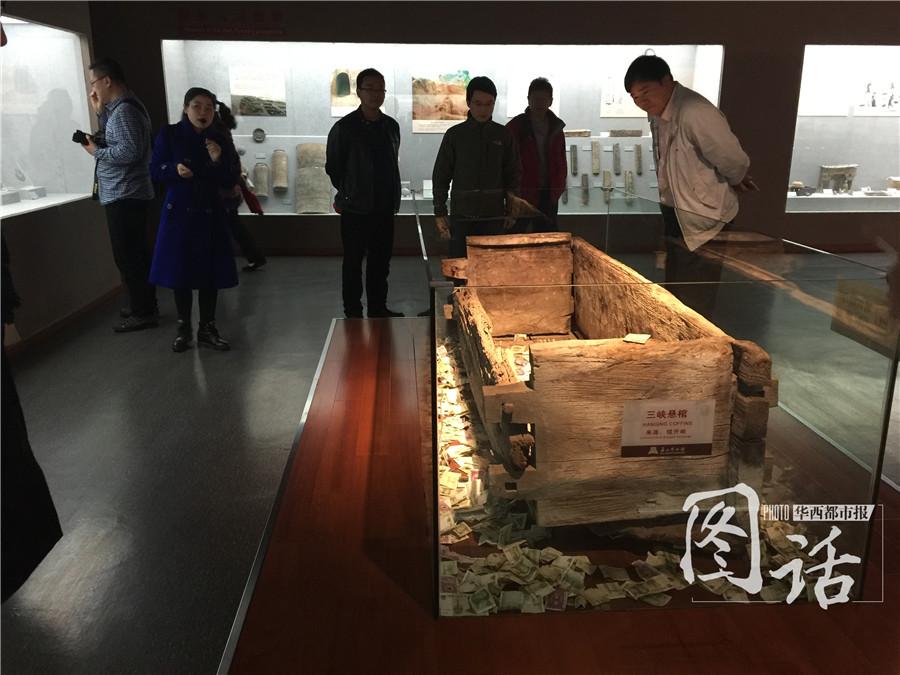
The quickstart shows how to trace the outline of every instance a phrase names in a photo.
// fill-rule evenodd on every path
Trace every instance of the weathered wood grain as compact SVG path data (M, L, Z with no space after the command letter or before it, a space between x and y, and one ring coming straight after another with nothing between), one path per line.
M573 239L573 254L575 293L575 324L582 334L591 339L622 337L629 333L646 333L653 336L653 340L672 341L689 340L712 336L725 337L725 333L705 318L682 303L667 290L655 284L625 265L598 250L579 237Z
M570 233L548 233L537 235L468 237L467 242L467 268L468 286L478 288L479 298L486 312L490 315L494 335L570 333L573 308L571 285L573 272L573 260Z
M467 276L467 270L468 262L467 258L445 258L441 260L441 268L443 276L451 279L466 280Z
M769 415L769 403L763 396L750 396L737 392L735 395L732 422L732 432L735 436L747 440L761 439L765 438Z
M743 340L733 340L733 346L735 353L735 371L738 375L740 390L746 393L761 394L764 386L771 382L771 356L754 342Z
M708 338L681 343L672 342L640 345L611 340L534 344L531 349L533 368L533 386L535 398L540 400L539 413L526 421L513 412L513 420L534 422L537 448L537 465L540 470L543 461L559 461L594 459L620 455L624 401L650 399L700 400L715 399L713 454L726 451L730 431L734 382L731 348L727 337Z

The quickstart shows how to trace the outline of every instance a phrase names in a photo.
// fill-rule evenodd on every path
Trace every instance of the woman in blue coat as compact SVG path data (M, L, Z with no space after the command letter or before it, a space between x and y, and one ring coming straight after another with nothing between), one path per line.
M223 196L238 182L236 151L230 137L218 130L220 123L230 123L233 119L230 110L208 90L195 87L185 93L183 119L177 124L165 126L156 138L151 163L151 176L167 187L150 275L151 283L173 289L178 315L177 335L172 345L173 352L183 352L191 346L193 289L197 289L200 319L197 335L197 344L222 351L230 349L229 343L220 336L214 323L218 289L236 286L238 282Z

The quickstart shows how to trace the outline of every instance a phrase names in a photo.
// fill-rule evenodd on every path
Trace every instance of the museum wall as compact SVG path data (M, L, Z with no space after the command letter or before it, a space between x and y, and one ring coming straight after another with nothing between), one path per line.
M892 3L830 4L827 12L814 11L808 3L500 3L397 3L341 3L338 17L333 3L253 3L251 11L236 2L207 12L202 5L97 3L92 14L95 50L120 58L157 121L167 117L160 39L240 39L342 42L458 43L461 55L466 44L518 43L573 44L724 44L724 58L721 106L753 161L752 172L763 192L745 197L739 223L765 232L836 250L868 248L875 232L897 242L896 214L784 214L791 162L804 46L808 44L896 44L900 9ZM310 250L336 241L336 227L316 224L322 217L293 217L302 230L280 225L276 229L293 233L290 241L273 241L267 223L248 221L264 242L276 248ZM399 226L401 246L414 240L403 241L405 227ZM573 69L590 69L590 64L572 64Z
M790 175L802 64L805 44L896 44L900 8L894 3L831 3L827 12L816 11L807 3L426 3L341 3L338 15L334 3L249 3L229 3L208 7L203 3L49 3L8 1L3 9L10 15L84 33L92 39L94 56L109 55L122 61L133 87L147 104L157 129L168 117L160 40L240 39L278 41L431 43L457 43L462 56L468 44L722 44L724 52L720 105L753 161L752 172L763 192L742 197L740 225L837 251L868 250L876 234L900 247L896 213L785 213L786 185L795 178L810 182L812 169L801 169L803 176ZM20 318L22 336L33 335L106 295L119 285L105 233L105 218L96 203L80 202L3 220L3 228L11 242L16 279L25 292ZM333 254L340 251L339 229L335 217L315 216L250 217L246 220L262 246L273 253ZM603 219L563 217L560 223L599 244L604 238ZM413 254L419 247L412 217L401 217L397 225L396 252ZM846 156L832 161L850 161L871 139L852 132L847 138ZM839 134L827 120L813 119L809 128L800 127L801 139L816 133ZM640 246L645 239L637 229L617 233L622 250ZM29 259L40 247L23 246L25 241L47 241L46 255ZM426 220L426 241L433 253L441 250ZM572 63L572 73L593 73L594 63ZM84 261L90 261L91 274L84 274ZM417 160L426 167L430 157Z
M109 245L105 215L96 201L82 200L2 219L2 229L10 250L12 275L23 304L16 314L15 330L7 331L8 342L35 337L58 326L61 321L114 293L121 283ZM26 20L82 33L90 40L91 30L90 11L87 2L6 2L4 6L4 13ZM58 152L61 158L77 147L69 141L72 128ZM82 192L90 192L89 174Z

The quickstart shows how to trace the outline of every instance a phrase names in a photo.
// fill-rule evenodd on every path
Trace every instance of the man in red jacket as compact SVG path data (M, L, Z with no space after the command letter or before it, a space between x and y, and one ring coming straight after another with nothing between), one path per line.
M557 231L558 199L566 188L567 167L563 129L566 124L550 110L553 100L553 87L546 78L538 77L530 83L527 99L529 104L524 113L518 115L507 123L517 144L521 165L521 179L519 195L540 211L546 217L533 219L533 231Z

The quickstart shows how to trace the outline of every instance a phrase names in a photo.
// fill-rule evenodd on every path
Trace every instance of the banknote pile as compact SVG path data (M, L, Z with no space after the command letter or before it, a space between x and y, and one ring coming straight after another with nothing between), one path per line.
M465 392L466 379L456 357L457 353L451 339L437 347L436 377L437 381L438 493L438 505L441 539L442 543L455 543L467 537L468 532L462 523L458 524L454 516L456 510L481 508L486 500L485 478L488 465L489 445L483 433L477 426Z

